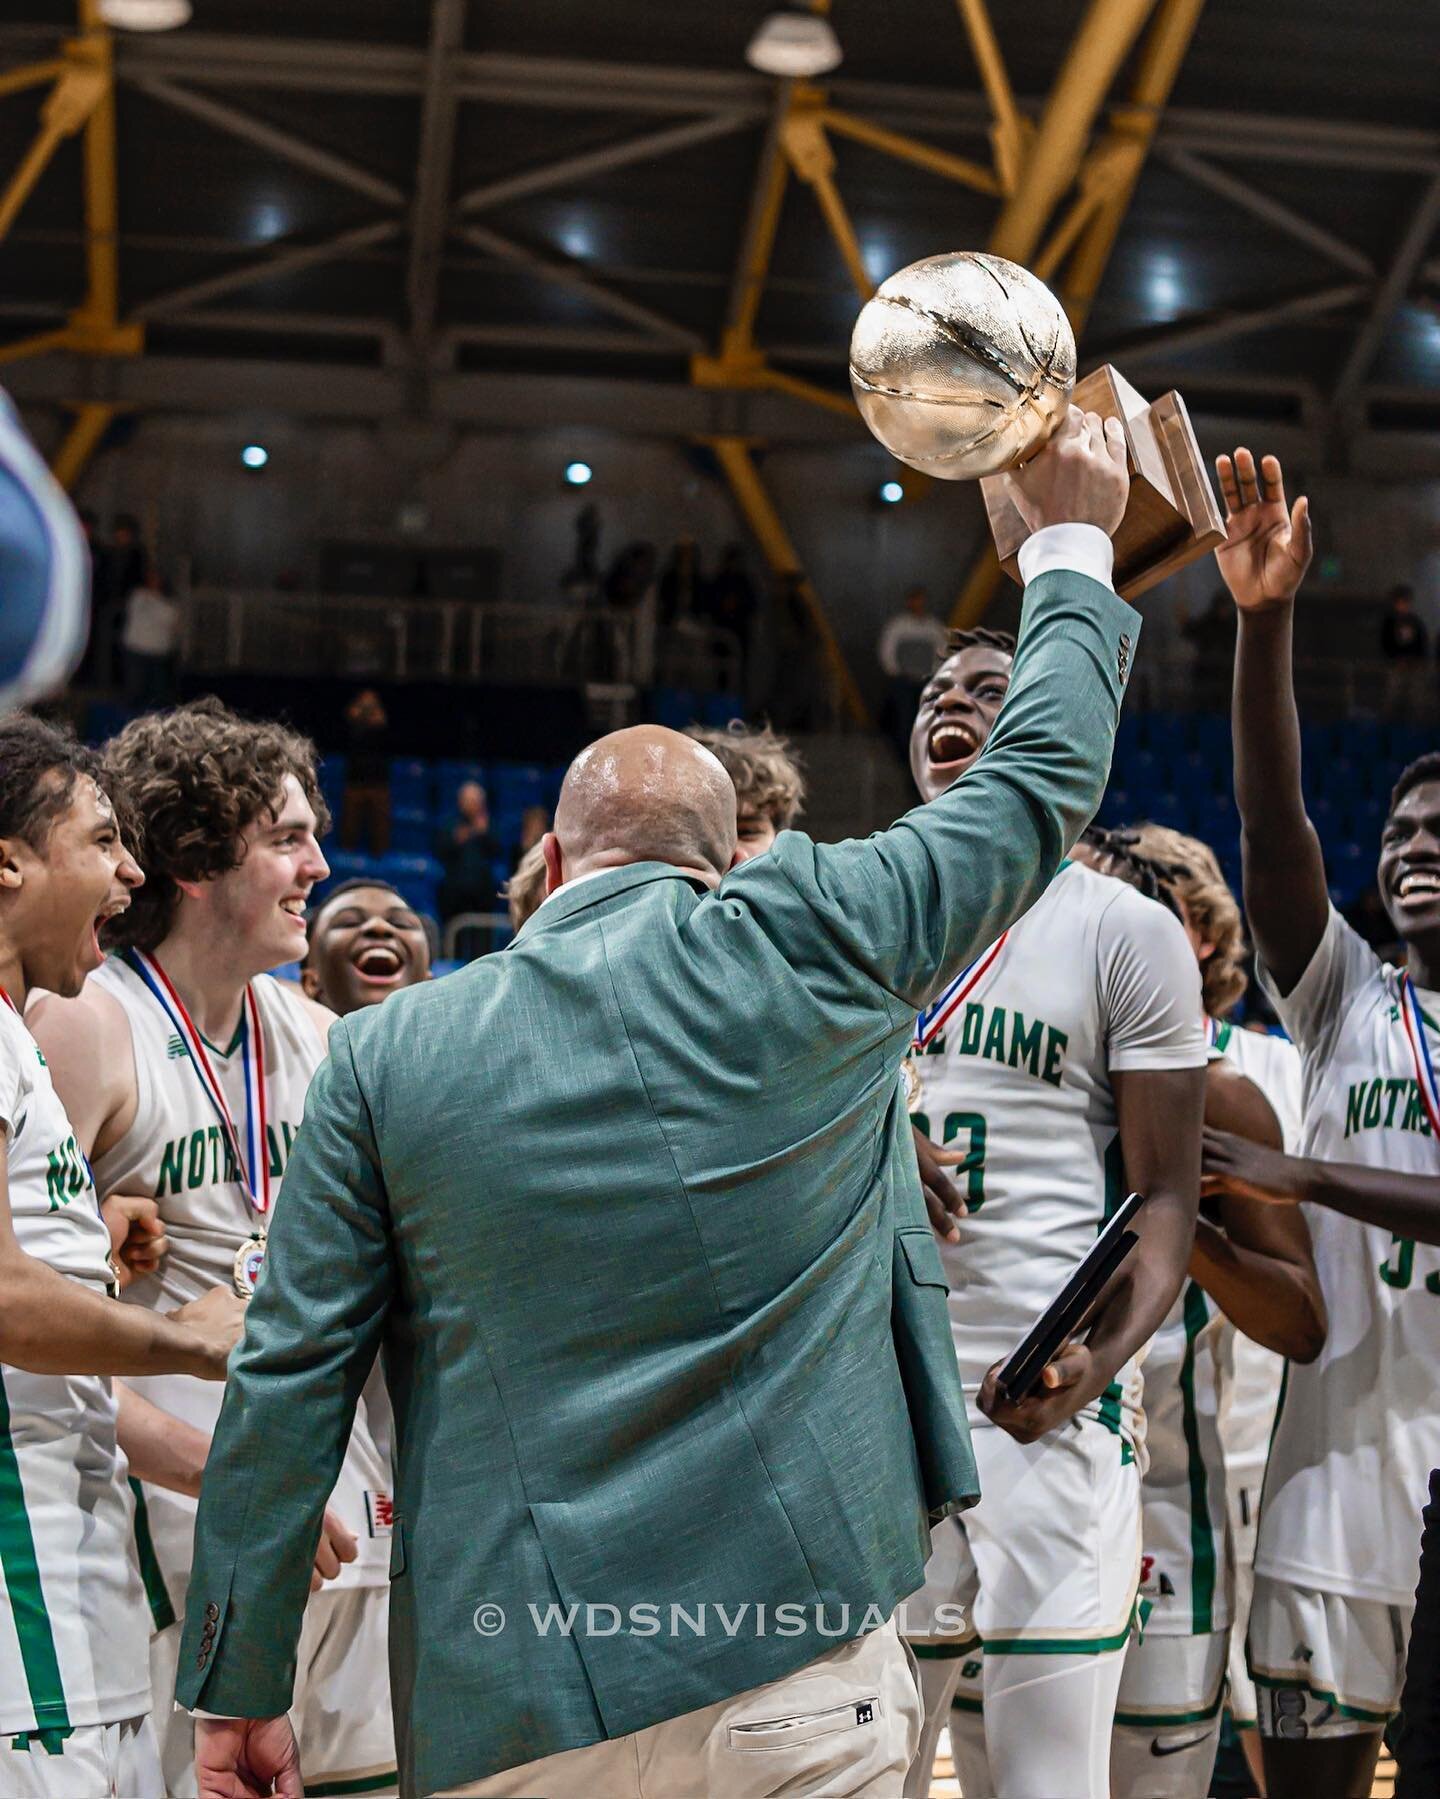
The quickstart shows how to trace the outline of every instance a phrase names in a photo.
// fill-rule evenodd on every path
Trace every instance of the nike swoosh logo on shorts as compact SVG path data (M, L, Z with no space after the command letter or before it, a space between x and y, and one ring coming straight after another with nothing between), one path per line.
M1208 1739L1211 1733L1207 1730L1194 1737L1163 1745L1158 1738L1152 1739L1151 1752L1153 1756L1164 1756L1180 1752L1194 1747Z

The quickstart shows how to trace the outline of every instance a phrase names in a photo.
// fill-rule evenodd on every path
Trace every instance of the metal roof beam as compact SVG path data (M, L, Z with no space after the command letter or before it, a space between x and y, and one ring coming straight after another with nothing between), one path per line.
M1189 182L1217 194L1355 274L1374 278L1376 271L1371 257L1277 200L1258 192L1247 182L1231 176L1181 148L1161 146L1156 155Z
M412 344L420 357L427 355L435 327L442 259L446 240L458 99L454 62L463 44L467 0L434 0L422 112L406 286Z
M654 160L753 126L755 119L749 111L729 111L649 133L613 145L565 157L525 171L484 183L461 195L454 205L457 213L468 214L504 204L575 181L581 181L641 162Z
M155 77L128 77L129 86L220 131L267 151L314 174L350 188L383 205L404 206L407 197L399 187L343 157L308 142L236 108Z
M1372 291L1369 284L1353 283L1298 296L1260 307L1177 323L1174 328L1100 348L1096 353L1129 366L1148 362L1158 355L1170 355L1241 337L1282 324L1323 315L1365 299Z
M475 246L523 268L543 280L581 294L598 307L630 322L659 346L695 353L705 348L701 335L594 280L576 263L545 255L480 225L468 224L456 228L456 235Z
M316 243L280 248L273 253L237 269L154 296L131 311L130 319L141 322L165 318L179 312L188 312L208 300L277 276L339 260L355 251L364 250L399 236L403 228L400 220L386 220L341 233Z
M1331 402L1337 413L1351 404L1369 371L1392 317L1403 301L1440 223L1440 173L1431 178L1411 217L1400 246L1375 294L1369 311L1337 381Z

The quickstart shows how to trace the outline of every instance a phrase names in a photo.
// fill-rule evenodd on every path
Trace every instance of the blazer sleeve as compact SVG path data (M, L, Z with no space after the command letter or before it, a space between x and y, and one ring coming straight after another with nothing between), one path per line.
M328 1058L314 1078L268 1238L266 1259L241 1342L232 1354L223 1406L203 1479L176 1692L180 1704L220 1715L269 1718L289 1710L298 1642L322 1514L343 1460L359 1395L376 1357L394 1281L389 1218L369 1111L360 1089L345 1023L332 1026Z
M943 795L868 839L823 846L798 833L783 834L768 860L800 890L829 950L859 968L906 1012L919 1009L1035 902L1098 807L1107 781L1122 692L1140 627L1139 615L1103 584L1069 570L1040 575L1025 590L1021 632L1009 692L986 748L974 767Z

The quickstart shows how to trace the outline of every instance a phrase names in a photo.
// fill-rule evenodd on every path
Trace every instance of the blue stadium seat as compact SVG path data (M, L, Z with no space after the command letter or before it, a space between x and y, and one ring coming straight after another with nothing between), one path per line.
M433 806L433 776L429 765L423 761L391 759L389 785L392 808L417 810L428 812Z
M474 761L443 759L433 764L433 815L438 823L448 823L454 818L456 797L461 786L470 781L475 781L488 789L486 771L482 765Z
M437 915L437 890L444 871L434 858L423 855L408 855L392 851L384 857L373 859L375 870L396 887L412 907L432 915Z
M665 688L656 688L651 695L651 710L654 722L675 730L683 730L700 719L702 709L697 695L689 690Z
M391 851L408 855L428 856L431 852L435 835L435 827L429 806L423 809L412 807L397 807L392 810L391 829Z
M744 719L743 696L732 693L716 693L705 696L702 703L703 723L714 728L722 728L733 720Z

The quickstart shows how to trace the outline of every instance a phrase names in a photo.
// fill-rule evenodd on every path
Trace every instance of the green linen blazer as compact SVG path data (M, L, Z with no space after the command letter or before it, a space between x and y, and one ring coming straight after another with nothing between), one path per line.
M429 1794L538 1757L629 1733L781 1677L887 1616L923 1582L929 1522L977 1497L939 1257L924 1212L898 1072L917 1011L1038 897L1100 801L1138 617L1106 588L1080 575L1052 571L1029 587L1011 691L983 757L949 793L867 840L823 845L793 831L709 890L662 863L633 865L560 889L503 952L339 1022L311 1090L204 1478L177 1696L211 1713L263 1717L287 1710L319 1516L338 1472L357 1397L379 1349L397 1420L390 1654L402 1793Z

